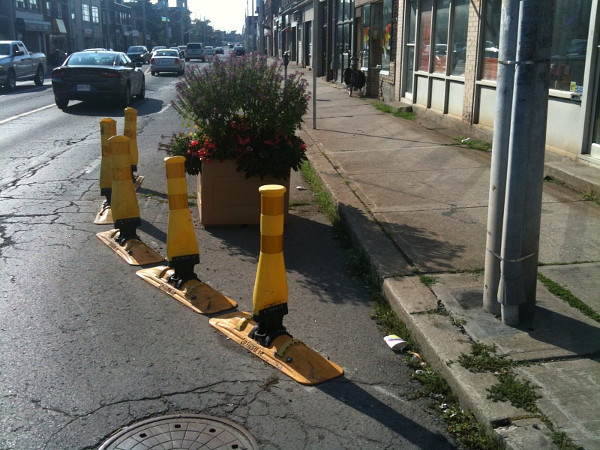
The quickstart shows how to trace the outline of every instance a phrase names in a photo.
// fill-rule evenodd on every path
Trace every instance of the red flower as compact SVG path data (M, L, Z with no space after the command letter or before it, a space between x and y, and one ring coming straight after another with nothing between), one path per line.
M244 137L237 135L239 136L236 136L238 143L243 146L247 145L250 141L250 137L248 136L244 136Z
M198 145L198 141L194 139L194 141L193 139L190 143L190 146L196 146Z

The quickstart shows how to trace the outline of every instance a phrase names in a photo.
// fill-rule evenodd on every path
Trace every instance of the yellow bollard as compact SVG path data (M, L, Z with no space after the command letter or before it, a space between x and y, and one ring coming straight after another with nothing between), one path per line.
M198 279L194 271L194 266L199 263L199 253L197 240L188 204L187 187L184 164L186 159L182 156L165 158L169 208L167 242L167 258L170 266L160 266L139 270L137 275L197 312L203 314L212 314L234 308L237 303Z
M100 173L100 187L101 195L104 195L107 199L108 204L110 205L110 197L112 189L112 170L110 149L108 139L116 135L117 131L116 121L110 118L105 118L100 121L102 155Z
M283 326L283 316L288 313L287 301L288 293L283 254L283 227L284 223L283 210L285 187L278 185L265 185L258 188L261 195L261 214L260 223L261 235L260 252L253 297L253 314L245 312L235 312L221 315L210 319L209 324L261 359L302 384L313 385L341 376L343 372L342 368L313 350L300 340L292 337Z
M123 243L132 238L136 238L136 229L141 223L140 215L134 186L131 182L130 139L125 136L120 135L112 137L108 140L111 154L112 176L112 193L111 206L115 227L120 230L119 240Z
M129 149L131 169L133 173L137 171L138 157L137 132L137 110L128 106L124 111L124 135L129 138Z
M261 209L260 228L261 234L259 259L253 295L253 318L258 324L249 336L268 347L275 337L287 333L282 323L283 316L288 313L287 301L288 297L288 292L283 253L284 201L285 187L280 185L265 185L258 188L261 195Z
M101 140L102 158L101 156L100 177L99 181L100 187L100 192L106 199L103 203L101 209L95 218L94 223L99 224L107 224L113 222L111 208L110 208L112 189L112 169L108 139L116 135L116 121L110 118L105 118L100 121Z
M169 209L167 239L167 257L169 264L174 270L172 281L176 281L176 287L180 286L186 281L196 277L193 271L194 265L199 264L199 253L197 240L188 205L187 186L185 175L185 157L181 156L165 158L168 197L169 203Z
M129 153L129 140L126 136L118 135L108 139L111 156L112 176L111 208L114 221L115 229L97 234L97 237L131 265L142 265L162 262L164 258L140 241L136 233L138 227L141 223L139 208L136 197L134 185L131 181L131 167Z

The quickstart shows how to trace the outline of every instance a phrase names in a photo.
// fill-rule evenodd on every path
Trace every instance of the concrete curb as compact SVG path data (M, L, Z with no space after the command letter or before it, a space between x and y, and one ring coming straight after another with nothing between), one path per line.
M463 408L471 411L479 422L510 449L537 448L555 448L546 426L540 419L523 410L502 402L487 401L488 390L496 381L496 376L488 373L471 373L456 362L461 353L470 354L470 339L451 323L450 317L437 314L425 314L425 312L438 309L438 299L433 292L421 283L419 277L413 275L414 269L371 215L369 211L353 192L352 187L335 168L310 133L303 131L305 142L310 143L308 153L309 161L333 202L353 241L369 258L372 274L379 282L384 296L392 308L408 328L419 345L426 360L449 384Z

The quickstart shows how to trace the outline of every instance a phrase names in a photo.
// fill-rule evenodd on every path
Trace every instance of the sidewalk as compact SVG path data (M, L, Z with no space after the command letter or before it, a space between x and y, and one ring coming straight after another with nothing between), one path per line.
M559 431L564 432L574 443L587 449L600 449L600 324L551 293L538 281L536 310L533 322L516 328L509 327L482 309L484 260L486 239L490 154L453 145L452 130L429 129L413 121L397 118L379 111L372 106L373 100L348 96L342 85L318 79L316 126L313 130L312 100L302 132L309 149L310 162L320 176L357 243L368 255L387 299L418 341L425 358L449 383L465 408L471 410L479 420L504 438L509 448L549 448L553 446L550 430L540 416L503 402L488 400L488 389L498 381L494 373L472 373L457 363L461 354L471 355L471 340L496 346L499 355L505 355L515 361L533 363L519 365L514 371L517 377L539 387L537 407ZM569 187L558 183L544 182L540 247L540 273L572 293L595 312L600 314L600 207ZM569 183L567 175L582 181L597 195L600 182L600 169L549 156L546 167L553 177L580 188L575 182ZM428 288L420 282L420 274L434 277L435 283ZM434 313L441 304L449 314ZM312 86L312 74L306 70L306 77Z

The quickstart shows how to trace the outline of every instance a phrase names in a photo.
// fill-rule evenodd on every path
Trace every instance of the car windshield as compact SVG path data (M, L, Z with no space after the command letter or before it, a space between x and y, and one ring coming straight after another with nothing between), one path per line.
M156 56L163 56L178 57L179 55L177 51L173 50L160 50L156 52Z
M118 54L112 53L82 53L74 53L68 60L67 65L72 66L112 66L117 65L118 59Z
M133 46L129 48L128 52L132 53L135 52L143 52L144 50L144 48L140 46Z
M9 53L10 48L9 44L0 44L0 55L5 56L7 56Z
M197 49L201 48L200 44L188 44L187 47L187 49Z

